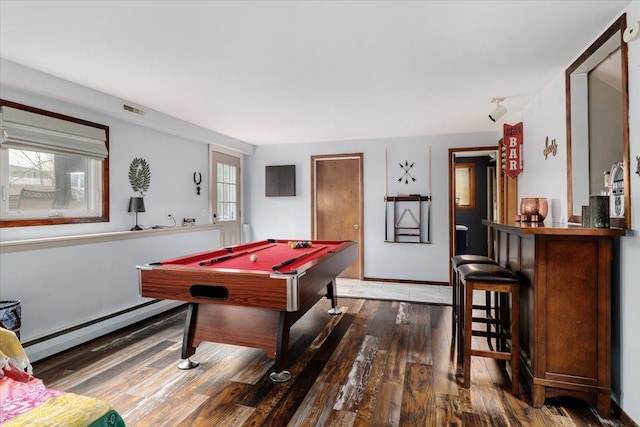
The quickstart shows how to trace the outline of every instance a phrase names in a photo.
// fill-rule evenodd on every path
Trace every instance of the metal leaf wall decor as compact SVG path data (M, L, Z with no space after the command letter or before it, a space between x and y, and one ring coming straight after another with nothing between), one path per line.
M150 185L151 174L149 165L145 159L141 158L134 158L130 165L128 177L132 188L134 192L139 192L140 196L144 196L144 194L148 189Z

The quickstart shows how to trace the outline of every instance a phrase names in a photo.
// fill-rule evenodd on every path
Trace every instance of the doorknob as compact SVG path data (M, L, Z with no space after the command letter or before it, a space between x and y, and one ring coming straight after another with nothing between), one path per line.
M357 229L355 230L359 229L359 224L354 224L354 229Z

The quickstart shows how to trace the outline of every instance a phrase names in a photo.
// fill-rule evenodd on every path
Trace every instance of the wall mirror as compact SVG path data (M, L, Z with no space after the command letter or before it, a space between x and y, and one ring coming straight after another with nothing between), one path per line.
M622 40L622 35L626 25L626 14L622 14L566 71L567 167L568 208L569 222L581 222L581 206L589 204L589 195L600 194L605 188L605 172L611 172L612 168L617 164L615 190L610 204L617 207L612 209L611 224L616 227L630 228L630 197L628 101L628 73L627 46ZM608 184L613 184L611 177Z

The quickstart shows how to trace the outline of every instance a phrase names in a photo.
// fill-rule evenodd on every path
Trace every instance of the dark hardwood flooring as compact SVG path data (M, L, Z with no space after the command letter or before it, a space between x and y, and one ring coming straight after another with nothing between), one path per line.
M201 343L193 359L201 362L199 367L186 371L177 369L186 312L182 307L34 364L34 372L50 387L103 399L119 411L129 426L519 426L622 426L619 420L602 420L587 403L572 399L549 399L542 409L531 408L526 390L519 399L510 393L509 377L493 359L473 358L472 385L468 391L458 386L450 348L450 306L340 298L343 315L329 316L326 312L330 305L328 300L322 300L293 327L291 335L291 381L276 385L268 379L274 363L260 350L210 343Z

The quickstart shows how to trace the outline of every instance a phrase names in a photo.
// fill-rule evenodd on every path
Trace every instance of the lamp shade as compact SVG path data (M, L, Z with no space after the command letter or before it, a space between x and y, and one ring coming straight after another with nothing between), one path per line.
M129 201L128 212L145 212L144 198L140 197L131 197Z

